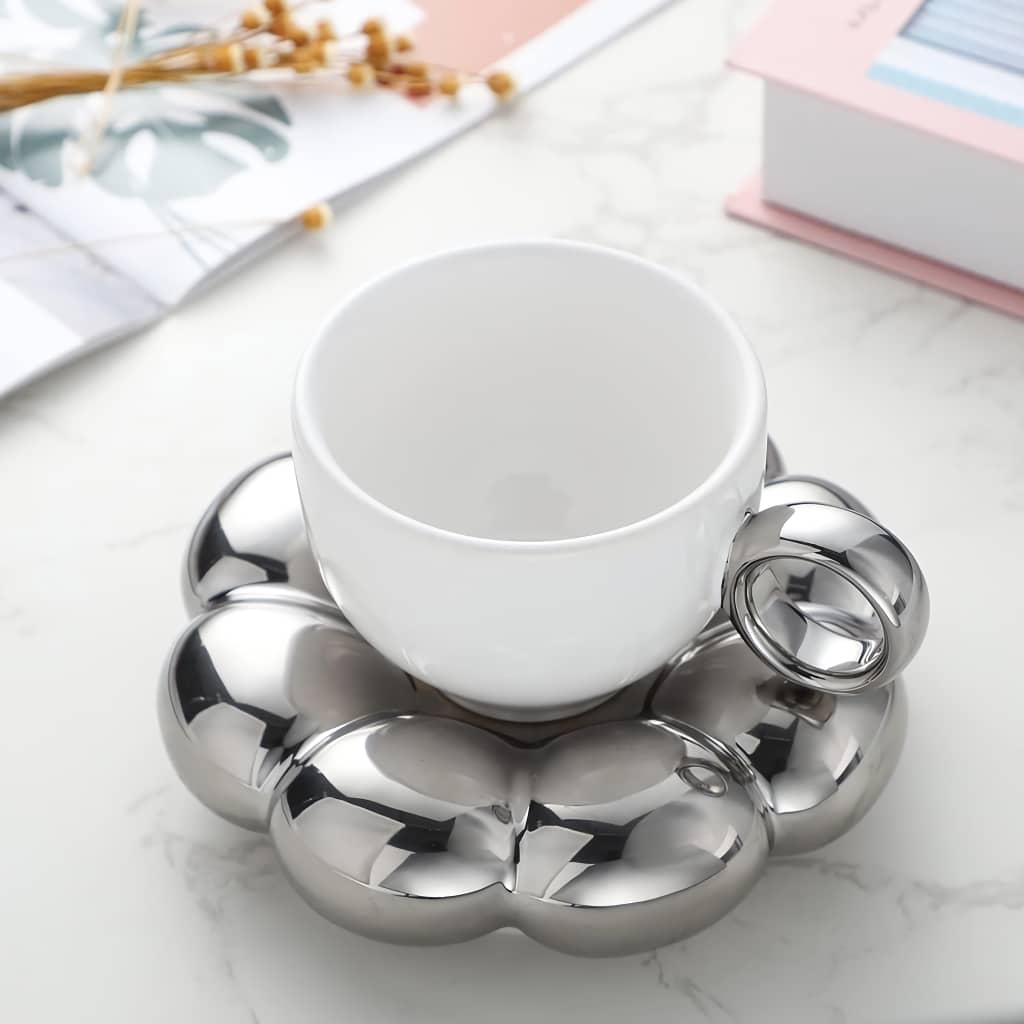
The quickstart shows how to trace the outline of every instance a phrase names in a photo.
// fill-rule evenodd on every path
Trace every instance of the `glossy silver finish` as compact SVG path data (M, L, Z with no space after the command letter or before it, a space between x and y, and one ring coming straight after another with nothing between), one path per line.
M185 559L182 584L187 609L192 614L224 598L246 584L267 583L293 584L297 591L328 605L339 613L322 582L319 570L308 543L290 454L285 453L269 459L236 477L217 495L195 529Z
M714 752L682 729L637 719L579 727L534 747L454 718L415 714L371 722L336 736L296 765L271 816L271 835L290 879L316 910L348 928L378 939L430 944L465 940L510 924L554 948L578 954L612 956L677 940L715 921L745 895L760 876L768 850L768 830L755 794L734 778Z
M769 440L768 470L759 513L742 528L732 551L723 589L723 604L738 631L764 662L791 682L832 693L849 693L884 686L904 671L924 639L929 619L929 595L919 564L900 541L872 520L870 511L848 491L829 481L813 476L784 475L780 457ZM824 505L835 509L814 511L814 507Z
M919 566L904 544L872 519L847 507L815 503L793 503L763 508L747 520L733 542L723 586L723 607L747 645L774 671L795 684L837 693L853 693L888 684L906 668L924 639L929 616L928 592Z
M159 705L160 722L166 747L181 778L206 805L225 818L247 828L265 830L276 790L285 771L306 742L330 729L372 714L403 712L415 706L415 693L408 677L377 654L340 616L269 588L249 585L195 619L172 650L166 668L166 687Z
M802 687L780 678L769 669L727 625L705 635L673 664L653 690L650 709L658 719L681 722L727 746L733 769L739 774L748 769L768 808L773 854L789 855L813 850L843 835L870 808L892 774L902 748L906 727L906 697L902 681L857 695L837 695Z
M763 490L759 510L781 506L812 502L851 510L870 517L872 514L865 505L847 491L832 482L814 476L787 474L783 470L774 476L766 476L766 480L772 485Z
M709 630L668 667L575 719L539 723L499 722L477 716L403 674L369 647L324 599L318 578L312 584L297 498L287 459L278 458L234 482L202 522L206 548L222 554L196 563L188 599L204 608L173 647L160 690L160 718L166 744L181 778L210 809L248 828L268 830L291 882L318 912L354 931L393 942L458 942L510 924L554 948L585 955L621 955L678 940L710 924L742 899L760 877L767 855L811 850L847 830L871 805L894 767L902 743L905 707L901 684L848 697L814 692L781 680L749 651L727 622ZM765 509L777 498L828 497L829 484L788 478L765 488Z
M783 459L777 446L770 436L767 441L766 458L766 465L765 478L766 482L771 482L785 474L785 467Z

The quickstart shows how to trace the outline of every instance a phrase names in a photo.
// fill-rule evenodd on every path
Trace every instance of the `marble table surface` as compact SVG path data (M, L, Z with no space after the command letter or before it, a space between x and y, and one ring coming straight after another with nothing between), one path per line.
M11 1021L237 1024L566 1021L720 1022L1005 1021L1024 1019L1024 774L1018 768L1024 700L1017 643L1024 571L1024 323L725 219L721 201L758 161L759 85L721 67L729 43L763 7L757 0L681 0L509 112L369 193L325 235L302 237L143 335L91 357L0 403L3 548L0 552L0 622L7 798L0 843L4 920L0 952L0 1015ZM771 427L793 469L831 476L859 495L916 549L934 593L931 636L908 677L912 720L901 767L879 804L849 835L815 855L773 863L749 899L708 932L652 954L613 961L573 960L505 932L461 947L415 950L384 947L337 930L310 911L288 887L266 841L221 822L197 804L174 778L158 738L153 697L164 651L185 620L178 596L179 557L194 519L221 484L243 466L289 445L289 384L297 356L328 309L357 284L402 260L457 243L524 235L560 235L625 247L692 275L733 311L759 350L769 379Z

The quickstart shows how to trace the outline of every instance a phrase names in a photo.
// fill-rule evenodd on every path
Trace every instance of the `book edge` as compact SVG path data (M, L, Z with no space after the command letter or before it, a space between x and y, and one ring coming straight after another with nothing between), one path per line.
M1012 316L1024 318L1024 293L913 252L905 250L765 202L761 192L761 176L758 172L726 199L725 209L730 216L825 250L898 275L969 301L987 306Z

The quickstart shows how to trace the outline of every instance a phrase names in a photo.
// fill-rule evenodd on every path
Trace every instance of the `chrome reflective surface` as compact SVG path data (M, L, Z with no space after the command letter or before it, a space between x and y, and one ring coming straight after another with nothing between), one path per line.
M737 534L730 553L723 586L723 607L747 645L774 671L793 683L831 692L852 693L887 684L904 671L923 641L929 618L929 597L923 575L914 557L896 537L871 518L848 507L808 502L766 506L748 519ZM793 480L772 486L793 492Z
M846 508L866 516L871 516L871 512L855 497L847 491L834 483L815 476L788 474L783 470L774 476L765 476L771 486L764 489L759 507L762 511L768 508L809 502L834 506L838 508Z
M174 766L189 788L212 810L245 828L265 830L277 785L306 740L370 714L401 712L415 705L411 680L370 648L339 615L280 594L251 585L234 592L232 601L216 605L193 621L170 654L166 670L166 687L159 705L161 730Z
M680 729L636 719L577 728L535 747L453 718L415 714L371 722L337 736L297 763L271 815L271 835L290 879L307 900L325 916L367 936L395 941L425 943L461 941L510 924L554 948L578 954L609 955L649 948L679 939L715 921L745 895L760 876L768 850L767 827L758 801L711 750Z
M308 544L290 454L279 454L240 474L217 495L195 529L185 558L182 584L186 607L191 615L247 584L262 583L291 584L299 591L326 603L340 615L322 582L319 570Z
M188 603L204 606L170 653L159 695L162 734L176 769L189 788L216 813L250 829L268 830L288 876L310 905L338 924L378 939L410 943L455 943L510 924L554 948L582 955L623 955L680 939L714 922L744 897L760 876L767 855L811 850L844 832L869 809L894 768L904 738L905 702L901 683L861 694L835 695L805 689L782 679L752 653L727 622L709 629L670 665L583 715L557 722L519 723L484 719L411 679L377 654L325 600L307 548L288 458L266 462L232 483L203 519L189 554ZM765 488L763 508L808 496L842 505L854 500L823 481L787 477ZM778 563L778 581L786 586L786 564Z
M770 482L784 475L785 471L784 461L778 448L773 439L769 436L767 440L765 482Z
M769 810L772 853L789 855L811 851L841 836L870 808L892 774L904 742L907 712L903 681L856 695L836 695L798 686L773 673L729 626L707 634L675 661L652 691L651 712L661 720L685 722L689 727L726 745L736 772L749 771Z

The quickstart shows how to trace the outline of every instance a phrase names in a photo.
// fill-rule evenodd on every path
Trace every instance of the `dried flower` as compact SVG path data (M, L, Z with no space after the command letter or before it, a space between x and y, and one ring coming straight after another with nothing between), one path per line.
M244 59L245 67L250 70L254 70L264 68L271 66L271 58L269 53L264 47L244 47Z
M306 73L323 68L329 65L332 44L318 40L303 46L298 46L285 59L290 67L301 73Z
M366 52L368 60L376 65L387 61L390 54L390 42L387 37L381 34L370 35L367 45Z
M511 75L506 72L497 71L489 74L486 79L486 83L491 92L500 99L504 100L509 98L515 93L515 82Z
M372 70L367 64L361 63L353 63L346 70L346 78L355 87L360 88L369 84L372 79Z
M461 86L461 82L459 76L453 72L447 72L441 78L438 84L438 89L441 94L450 97L454 97L459 93Z
M309 231L319 231L329 226L333 219L333 213L329 205L325 203L320 203L303 211L300 215L300 221L303 228Z
M245 69L245 60L243 47L238 42L226 45L218 46L209 49L205 57L205 68L220 73L237 74Z
M270 15L266 9L258 7L246 9L239 22L243 28L250 31L254 31L262 28L267 25L270 19Z
M251 0L232 29L195 36L196 41L129 64L127 46L117 49L111 69L65 68L0 75L0 113L56 97L90 93L104 93L106 114L100 119L97 137L102 138L104 118L109 118L110 100L117 91L154 83L187 82L210 76L240 76L270 68L283 78L316 72L323 77L343 77L356 89L374 85L401 90L406 95L419 99L437 93L451 98L471 83L480 83L504 100L515 92L515 83L509 74L495 70L485 77L466 74L422 60L394 61L391 55L408 53L415 48L409 35L388 36L382 18L368 18L357 32L340 36L330 19L322 19L307 27L295 19L306 3L289 3L285 0ZM140 0L126 0L122 38L132 38ZM86 149L95 153L97 143L94 139Z
M295 24L290 15L286 13L275 14L267 26L267 30L280 38L287 38L289 32Z

